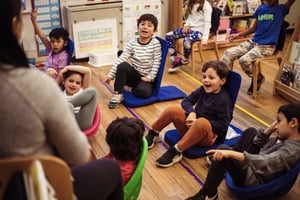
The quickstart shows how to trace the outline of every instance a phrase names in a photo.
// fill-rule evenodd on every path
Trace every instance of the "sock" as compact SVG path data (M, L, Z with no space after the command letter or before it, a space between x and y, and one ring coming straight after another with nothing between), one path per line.
M175 144L174 148L179 152L180 152L181 154L182 150L180 150L177 144Z

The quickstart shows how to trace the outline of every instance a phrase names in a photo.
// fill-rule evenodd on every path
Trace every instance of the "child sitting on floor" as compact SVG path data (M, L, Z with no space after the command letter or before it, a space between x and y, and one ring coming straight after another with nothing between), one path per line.
M58 77L59 71L69 64L68 59L69 55L65 49L66 48L68 44L69 34L67 30L63 28L56 28L52 30L49 34L50 42L48 39L45 34L40 27L37 22L37 10L33 9L31 13L31 20L34 27L35 31L44 45L48 54L48 57L46 61L44 69L47 74L51 77L55 79Z
M97 103L97 92L94 88L90 87L91 72L88 67L80 66L70 65L62 69L59 76L57 80L58 84L63 86L63 90L64 95L76 117L76 119L81 130L84 130L88 128L92 125Z
M143 138L145 129L144 124L140 119L129 118L124 116L123 118L118 118L111 122L107 129L106 141L110 148L110 152L102 158L109 158L114 159L118 161L121 169L123 187L126 184L132 175L135 169L141 153L143 144Z
M224 141L229 124L232 118L232 101L228 92L222 87L227 80L229 72L227 67L222 61L209 61L204 64L202 70L202 79L203 85L198 88L182 100L181 106L170 106L164 110L153 124L151 129L146 137L149 149L153 147L156 142L160 141L159 134L160 131L172 122L182 136L176 145L169 148L160 158L156 160L156 165L163 167L169 167L183 159L182 152L194 145L206 147L213 145L217 141L219 142Z

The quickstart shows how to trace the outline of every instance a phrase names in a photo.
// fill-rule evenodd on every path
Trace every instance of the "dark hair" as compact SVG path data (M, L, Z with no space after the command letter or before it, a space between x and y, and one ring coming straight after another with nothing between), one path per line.
M158 22L157 18L152 14L144 14L142 15L141 15L137 21L137 26L139 26L139 24L143 21L150 21L154 26L154 31L155 31L157 30Z
M1 1L0 4L0 25L1 29L0 34L0 63L3 64L7 64L12 65L16 67L29 67L27 58L24 51L21 47L18 40L13 32L12 22L14 17L21 23L22 18L21 11L21 1L19 0L11 0L7 1Z
M62 76L64 80L71 76L71 75L75 74L79 74L83 80L84 76L85 75L77 71L73 71L69 70L67 71L66 72L62 74ZM64 84L61 83L60 88L63 90L65 90Z
M190 15L192 12L192 10L196 0L189 0L188 2L187 11ZM201 9L202 11L204 6L205 0L202 0L202 2L200 2L200 4L197 10L198 13Z
M121 160L138 160L142 149L143 139L145 129L144 124L140 119L129 118L127 117L121 117L123 118L118 118L112 121L106 130L107 133L106 137L106 141L110 148L110 153L118 159Z
M62 28L56 28L52 30L51 31L49 34L49 38L54 38L56 39L63 38L64 41L68 41L69 36L69 32L65 29L61 27Z
M207 62L203 65L202 72L206 72L208 70L206 69L212 68L216 71L218 75L221 79L226 78L226 80L229 74L229 71L225 63L221 61L209 61Z
M283 106L279 107L277 113L282 113L286 118L288 122L290 122L292 118L296 118L298 120L298 124L300 124L300 104L292 103L291 104L281 105ZM300 134L300 126L298 126L298 131Z

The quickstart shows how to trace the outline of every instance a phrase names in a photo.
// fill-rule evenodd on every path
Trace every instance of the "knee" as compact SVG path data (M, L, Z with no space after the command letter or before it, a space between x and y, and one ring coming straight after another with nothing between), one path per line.
M117 67L117 71L125 71L129 68L127 67L130 67L130 64L126 62L124 62L120 63Z
M135 88L133 91L133 93L136 97L141 98L147 98L151 96L152 92L152 90L148 89L150 90L141 89L139 88Z

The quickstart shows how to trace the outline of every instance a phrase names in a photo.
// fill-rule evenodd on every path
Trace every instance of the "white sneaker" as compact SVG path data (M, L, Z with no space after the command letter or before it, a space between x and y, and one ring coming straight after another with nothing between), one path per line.
M124 99L123 94L120 94L116 93L115 95L114 93L109 103L109 108L114 109L112 108L117 108L119 105Z

